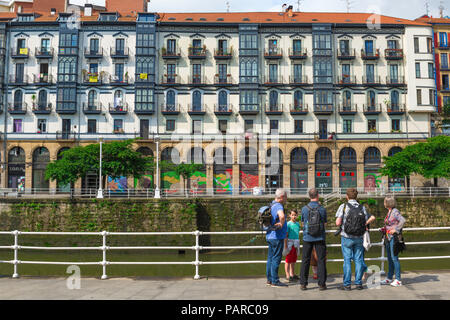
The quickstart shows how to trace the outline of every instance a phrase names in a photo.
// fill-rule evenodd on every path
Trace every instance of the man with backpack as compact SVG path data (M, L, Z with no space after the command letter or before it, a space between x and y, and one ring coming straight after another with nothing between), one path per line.
M284 212L284 206L287 200L287 192L283 189L277 189L275 195L275 200L270 204L271 221L271 225L266 234L266 240L268 244L268 256L266 268L267 284L273 287L287 287L287 285L279 280L278 271L282 256L284 245L284 240L287 235L287 225Z
M309 271L312 251L314 247L317 254L317 261L319 290L326 290L326 281L327 277L326 260L325 225L326 227L327 218L326 209L319 204L319 191L315 188L311 188L308 193L310 200L309 204L303 207L301 213L301 219L303 227L303 247L302 260L300 274L300 286L301 290L307 290Z
M341 246L344 259L343 269L344 273L343 280L343 286L337 289L351 291L351 283L352 269L351 260L353 260L355 264L355 281L356 289L363 290L362 281L363 274L366 270L366 266L364 262L364 255L363 236L367 229L367 225L374 221L375 217L368 214L364 206L358 203L356 199L358 194L357 190L353 188L349 188L346 193L347 203L342 204L337 211L336 216L336 225L340 226L341 242Z

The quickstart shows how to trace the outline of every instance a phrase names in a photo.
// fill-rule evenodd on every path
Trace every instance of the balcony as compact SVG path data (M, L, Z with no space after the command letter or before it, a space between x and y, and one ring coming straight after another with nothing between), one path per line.
M233 54L232 50L230 49L215 49L214 52L214 58L217 60L228 60L232 58Z
M102 111L102 104L98 102L88 103L84 102L86 103L83 103L83 113L86 114L100 114Z
M84 50L84 54L85 58L90 59L101 59L103 56L103 48L99 48L93 47L95 48L85 48Z
M129 49L127 48L121 48L111 47L110 50L110 54L111 58L116 59L128 59L129 55Z
M119 103L115 104L113 103L109 103L108 108L110 114L113 115L124 115L128 113L128 104L126 103Z
M337 78L337 84L343 86L349 86L354 85L357 83L356 78L356 76L348 75L344 75Z
M195 75L190 76L189 81L189 85L194 86L202 86L207 85L207 80L206 76L199 75L195 74Z
M283 55L281 48L268 48L270 49L266 49L264 53L264 58L269 59L281 59Z
M343 50L338 49L337 54L337 59L342 60L351 60L355 59L356 55L356 51L355 49Z
M140 115L151 115L155 113L154 106L154 104L153 103L143 102L137 103L139 102L135 102L134 111L135 114ZM128 107L128 105L126 104L127 109ZM125 107L125 106L123 107L124 109Z
M269 86L276 86L283 85L283 77L281 76L265 76L263 80L264 85Z
M308 114L308 105L306 104L293 104L295 105L290 105L290 114L293 115L304 115Z
M15 103L9 103L8 106L8 112L11 114L17 114L22 115L27 113L27 103L17 102L13 102Z
M314 107L314 114L319 115L329 115L333 113L333 105L331 104L315 104Z
M57 100L56 112L59 114L76 114L77 112L77 102L75 101L59 101Z
M188 50L188 55L189 59L205 59L207 54L207 51L206 47L200 48L202 47L190 47Z
M403 59L403 49L385 49L385 59L388 60L399 60Z
M161 110L161 114L166 115L178 115L180 111L180 104L175 104L171 105L165 104L161 104L160 108Z
M75 132L65 131L57 131L56 134L56 140L76 140L76 134Z
M181 57L181 52L178 48L174 49L167 50L164 46L161 50L161 57L164 59L180 59Z
M380 56L379 49L375 49L375 51L367 51L363 49L361 49L361 58L364 60L378 60Z
M336 140L336 136L334 132L333 133L325 132L327 131L323 132L314 133L314 140L322 142L327 142L332 143Z
M29 48L25 47L26 48L11 48L11 58L16 59L27 59L31 53Z
M265 113L268 115L282 115L283 111L283 104L275 104L273 105L265 105Z
M257 104L240 104L240 106L239 113L242 115L257 115L259 112L259 108Z
M405 104L399 104L401 103L395 104L390 103L390 104L387 105L387 111L388 115L403 115L405 112L406 108Z
M381 78L380 76L376 76L372 75L373 76L363 76L362 79L362 84L366 86L380 86L381 84Z
M109 81L111 85L120 86L125 85L129 85L127 84L131 83L131 79L127 74L124 76L110 75L109 77Z
M33 83L36 85L44 86L47 85L52 85L54 82L53 76L52 75L44 74L33 74Z
M300 86L304 85L308 85L308 80L307 76L290 76L289 79L289 83L292 85Z
M357 112L357 104L345 104L343 105L339 105L339 114L342 115L355 115Z
M400 86L406 86L405 79L403 76L395 78L387 77L386 78L386 85L389 86L397 87Z
M214 105L214 111L215 115L219 115L228 116L232 114L233 112L232 108L233 109L231 104L228 104L224 105Z
M19 85L19 86L28 84L29 83L29 79L28 75L9 75L9 84L12 85Z
M301 50L291 48L290 50L289 48L289 58L292 60L306 59L308 55L307 54L307 49L299 49Z
M52 110L52 104L47 102L39 102L37 103L33 103L32 108L32 112L35 114L50 114Z
M449 50L450 48L450 44L448 43L438 42L438 49L443 50Z
M217 86L229 86L233 85L231 74L223 75L216 74L214 78L214 84Z
M376 104L368 105L364 104L363 107L363 113L366 115L377 115L381 113L381 104Z
M176 74L170 74L168 75L163 75L161 78L161 84L166 85L176 85L181 84L181 78Z
M101 85L105 83L105 78L104 76L97 73L88 73L82 76L83 84L92 86Z
M193 115L204 115L206 112L206 105L204 104L202 104L194 106L190 104L188 104L188 114Z
M35 57L38 59L52 59L53 57L54 52L54 48L40 47L36 47L35 50Z

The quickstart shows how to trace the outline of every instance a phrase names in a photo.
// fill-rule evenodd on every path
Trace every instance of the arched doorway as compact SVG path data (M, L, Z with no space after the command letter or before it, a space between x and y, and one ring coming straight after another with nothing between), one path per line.
M25 154L24 150L20 147L14 147L9 151L8 156L8 188L13 188L20 192L25 192Z
M70 192L71 186L71 184L70 183L66 184L63 184L57 181L57 191L60 192ZM63 155L63 152L68 150L71 148L67 147L64 147L60 149L57 154L57 160L58 160L62 159Z
M240 194L253 194L253 188L260 186L259 185L258 157L258 155L255 149L251 147L246 147L240 152L239 159L239 171L240 173L239 182Z
M45 172L47 165L50 161L50 154L47 148L43 147L39 147L33 152L32 161L32 187L35 192L47 192L49 188L49 180L45 179Z
M150 172L146 172L138 179L139 178L134 178L134 189L149 189L153 188L154 181L153 180L153 174ZM153 152L150 148L146 147L141 147L136 150L144 156L149 157L153 157Z
M174 170L161 169L161 186L162 192L173 194L178 194L182 192L182 186L180 182L180 176ZM163 149L161 153L161 161L166 162L170 164L180 164L180 156L179 152L176 148L170 147L166 147L168 148Z
M389 191L394 192L404 192L405 190L406 184L405 177L393 178L389 177L388 180L388 185ZM388 154L388 158L393 156L397 153L402 151L402 147L393 147L389 150Z
M290 157L290 166L291 178L290 182L291 194L303 194L307 192L308 186L308 164L307 151L301 147L297 147L292 150Z
M196 171L190 176L188 180L187 185L188 190L193 194L206 193L206 158L205 153L203 149L199 147L192 147L188 155L187 163L204 164L201 169Z
M282 152L279 148L273 147L268 149L266 154L265 169L265 187L267 192L271 193L275 193L276 189L283 187L283 156Z
M329 148L321 147L316 151L315 156L315 184L316 188L318 188L321 193L327 193L332 192L332 154Z
M348 188L357 188L357 162L356 153L354 149L350 147L346 147L341 150L340 155L340 163L339 161L340 169L340 173L339 178L340 184L340 188L344 189L343 191Z
M232 194L232 168L233 160L231 151L227 148L223 147L215 150L214 154L213 173L213 181L214 193L219 194Z
M381 166L381 154L378 148L374 147L370 147L365 150L364 157L364 189L366 193L371 192L375 192L375 188L376 189L381 187L381 175L377 172Z

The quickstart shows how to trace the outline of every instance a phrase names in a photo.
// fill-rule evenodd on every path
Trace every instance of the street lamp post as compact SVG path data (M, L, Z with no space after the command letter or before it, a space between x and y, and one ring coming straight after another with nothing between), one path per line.
M154 197L155 199L159 199L161 198L159 186L159 143L160 139L159 135L155 135L154 139L156 143L156 174L155 172L156 178L156 184Z
M98 200L103 198L102 181L102 139L103 141L102 137L99 138L100 142L100 156L99 173L99 187L97 195Z

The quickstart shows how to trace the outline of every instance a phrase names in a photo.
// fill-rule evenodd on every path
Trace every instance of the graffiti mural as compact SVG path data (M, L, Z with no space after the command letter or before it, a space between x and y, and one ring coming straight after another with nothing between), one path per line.
M153 176L151 175L142 175L139 179L135 178L134 179L134 188L137 189L147 189L152 188L153 184Z
M214 184L214 188L217 193L227 193L231 194L232 192L232 168L224 170L221 172L216 172L214 175L214 181L213 179Z
M190 183L190 192L195 194L196 193L201 193L205 192L206 188L206 173L201 171L195 171L191 176L189 179Z
M183 189L182 188L180 181L180 175L178 175L173 171L166 171L168 172L164 172L161 174L162 180L162 188L168 193L174 193L178 192Z
M242 194L252 194L253 192L253 188L258 187L259 185L259 180L258 171L251 171L247 173L243 171L240 171L240 189Z
M382 180L381 179L381 175L380 175L376 172L365 172L364 175L364 188L365 192L375 192L375 189L381 187Z
M112 177L108 176L107 179L107 190L108 188L111 192L118 193L126 192L128 188L127 185L127 177L122 176L118 178L113 179Z

